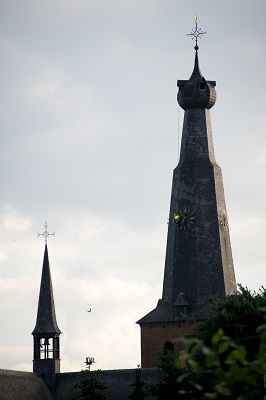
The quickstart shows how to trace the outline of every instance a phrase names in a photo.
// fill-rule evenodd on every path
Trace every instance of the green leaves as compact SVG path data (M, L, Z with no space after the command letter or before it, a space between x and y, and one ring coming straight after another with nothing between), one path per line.
M172 366L175 370L175 374L171 370L171 379L175 378L175 385L171 384L172 389L175 388L175 399L204 400L210 399L223 400L245 400L256 399L261 400L264 395L264 377L266 374L266 346L265 348L266 328L260 330L260 334L259 341L264 347L254 359L250 360L247 359L247 351L245 347L241 345L237 345L230 337L224 335L221 328L211 338L212 347L208 346L201 340L193 338L185 340L185 350L182 356L182 360L173 362ZM168 374L159 385L165 384L170 377ZM156 397L163 400L169 397ZM186 368L183 367L185 360Z
M213 310L208 319L197 326L194 333L184 340L184 350L178 359L162 359L162 365L160 369L160 378L157 383L157 390L153 393L156 398L160 400L178 399L189 400L261 400L265 397L264 378L266 374L266 327L264 314L266 310L266 291L263 287L258 294L240 286L238 292L224 301L220 301L215 304Z
M264 317L266 305L266 290L263 286L258 293L249 291L248 289L240 285L239 284L237 293L231 296L229 296L223 301L217 301L213 306L213 308L210 314L206 320L196 326L194 332L189 336L203 340L207 344L213 347L215 347L218 342L221 335L225 335L232 338L236 344L245 346L247 353L247 359L254 359L259 349L259 335L256 331L257 327L265 323ZM219 332L222 327L223 333Z
M92 371L88 370L83 370L82 372L84 375L84 379L83 379L78 383L74 385L74 388L78 389L80 393L80 394L72 399L73 400L108 400L108 398L103 394L101 392L107 389L108 385L102 381L100 376L101 372L101 370Z

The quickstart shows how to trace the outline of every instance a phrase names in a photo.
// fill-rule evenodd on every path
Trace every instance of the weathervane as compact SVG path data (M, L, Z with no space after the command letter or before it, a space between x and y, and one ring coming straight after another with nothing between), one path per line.
M197 14L194 18L195 24L195 28L193 28L191 33L189 34L187 34L187 36L191 36L193 41L195 38L196 44L194 48L196 50L198 50L199 49L198 44L198 39L201 39L201 36L204 34L206 34L206 32L204 32L200 29L202 28L198 28L198 23Z
M41 233L37 233L38 238L40 236L44 236L45 240L45 244L47 244L47 238L50 236L55 236L55 232L50 234L49 232L48 234L47 228L48 226L46 222L45 221L45 226L44 224L45 229L44 233L40 234Z
M95 363L94 357L86 357L86 361L84 362L86 365L87 370L91 371L90 370L90 369L93 363Z

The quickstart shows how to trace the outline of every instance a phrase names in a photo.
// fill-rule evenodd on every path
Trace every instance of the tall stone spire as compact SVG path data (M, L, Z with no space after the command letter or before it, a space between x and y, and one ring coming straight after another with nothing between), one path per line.
M59 337L61 332L57 325L54 301L53 292L48 253L47 243L45 243L45 248L43 262L42 274L40 288L36 325L32 333L34 338L33 371L34 372L42 374L47 384L52 387L54 382L55 374L60 372L60 350Z
M195 59L193 71L189 81L179 80L177 84L179 88L178 103L185 110L184 117L180 158L178 166L174 169L170 209L162 299L159 300L156 308L138 321L141 327L142 355L142 367L155 367L157 354L170 347L178 356L179 347L176 340L189 329L185 321L186 315L191 316L198 320L205 319L210 309L210 305L217 299L222 299L235 292L236 287L223 185L221 169L215 161L211 127L210 110L216 100L215 81L206 81L200 71L198 57L198 46L195 46Z
M189 302L187 312L200 319L206 317L209 309L209 304L214 300L224 298L235 291L236 287L229 233L221 170L215 159L212 136L210 113L210 109L216 102L215 82L207 82L203 77L200 71L198 61L198 51L196 50L194 69L189 81L178 81L179 92L178 97L179 105L185 110L180 158L179 164L174 171L170 211L165 270L162 302L168 303L172 309L169 313L169 318L173 318L178 310L178 297L180 293L184 293ZM174 218L175 213L180 218Z

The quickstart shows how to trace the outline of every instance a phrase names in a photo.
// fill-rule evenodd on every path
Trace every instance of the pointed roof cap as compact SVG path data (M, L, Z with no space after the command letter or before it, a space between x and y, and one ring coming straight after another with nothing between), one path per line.
M38 308L37 316L36 325L31 335L42 334L46 335L49 334L60 334L61 332L57 325L53 294L52 282L49 263L47 243L45 246L42 273L40 288Z
M178 81L179 90L177 98L179 104L184 110L192 108L202 108L209 109L215 104L216 100L215 82L207 82L202 75L199 66L198 55L198 51L196 48L195 57L194 68L190 78L188 81Z

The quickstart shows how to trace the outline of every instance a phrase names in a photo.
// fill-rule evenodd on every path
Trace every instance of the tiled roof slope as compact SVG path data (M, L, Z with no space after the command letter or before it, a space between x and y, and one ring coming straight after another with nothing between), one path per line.
M51 393L44 382L42 378L38 375L33 373L9 370L0 370L0 399L3 400L53 400Z

